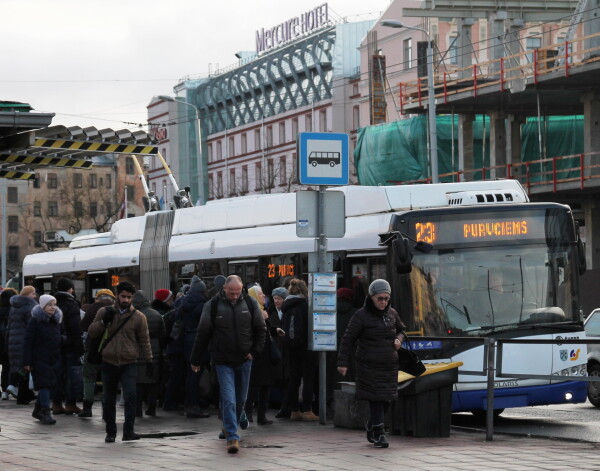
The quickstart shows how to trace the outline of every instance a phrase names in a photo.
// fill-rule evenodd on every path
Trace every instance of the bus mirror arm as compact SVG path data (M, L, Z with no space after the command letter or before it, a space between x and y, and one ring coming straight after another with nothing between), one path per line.
M433 245L422 241L418 241L411 237L399 231L391 231L391 232L379 234L380 240L378 245L390 245L394 239L402 237L410 240L415 243L414 249L420 252L425 253L430 253L433 249Z
M379 245L386 245L390 247L396 270L400 274L407 274L411 272L412 268L412 252L407 241L411 240L416 244L414 249L427 253L433 249L433 245L423 242L419 242L412 238L398 231L392 231L388 233L379 234L380 240Z

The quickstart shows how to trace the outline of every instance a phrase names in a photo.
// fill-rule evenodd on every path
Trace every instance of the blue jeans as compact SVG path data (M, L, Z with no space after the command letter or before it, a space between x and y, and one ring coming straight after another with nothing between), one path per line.
M223 365L215 365L215 368L219 383L220 391L220 397L223 421L223 427L226 433L227 439L239 439L240 438L237 432L238 428L240 415L243 411L248 391L252 362L252 360L247 360L241 365L234 367Z
M123 396L125 401L124 413L125 419L123 429L123 433L130 433L134 431L136 407L136 392L137 370L137 363L132 363L124 365L118 366L103 362L102 367L103 391L103 419L106 424L106 433L115 436L117 432L116 419L116 403L118 384L121 383Z
M41 408L45 408L49 409L51 405L50 403L51 393L50 389L46 388L43 388L38 391L37 400L37 402Z

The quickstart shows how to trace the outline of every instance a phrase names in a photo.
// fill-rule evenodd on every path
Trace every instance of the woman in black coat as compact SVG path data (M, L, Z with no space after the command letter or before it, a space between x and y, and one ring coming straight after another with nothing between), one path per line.
M398 314L390 305L391 287L387 281L380 279L371 282L364 306L353 315L344 334L338 356L338 370L344 377L351 363L351 353L356 350L356 398L369 401L370 418L367 422L367 439L377 447L385 448L389 446L384 433L384 417L392 400L397 397L398 372L398 351L404 338L405 327Z
M5 288L0 293L0 364L2 371L0 381L0 386L2 389L2 400L8 400L9 392L7 389L11 384L9 380L9 372L10 370L9 363L7 337L8 319L11 306L10 303L10 298L17 294L15 290L11 288ZM10 388L13 393L15 392L14 385Z
M56 305L56 299L49 295L41 295L40 304L33 308L31 318L28 323L26 330L23 354L23 369L32 373L34 388L39 392L32 415L36 419L40 420L42 424L51 425L56 422L51 413L51 396L57 384L60 363L61 343L62 339L61 330L62 312Z
M17 404L27 404L36 397L28 388L28 382L27 375L22 375L18 373L22 369L23 363L23 352L26 328L32 312L33 308L37 305L35 288L31 286L25 286L18 295L10 298L11 308L9 312L9 316L7 332L8 340L8 351L10 366L11 384L17 387Z

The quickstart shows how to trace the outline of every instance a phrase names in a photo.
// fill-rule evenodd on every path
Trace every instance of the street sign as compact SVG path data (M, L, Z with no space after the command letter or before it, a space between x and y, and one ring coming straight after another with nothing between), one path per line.
M349 134L337 133L299 133L297 145L298 150L297 154L299 182L304 185L347 185L349 181Z
M318 195L318 191L311 191L305 190L296 192L296 233L298 237L305 238L312 238L319 237L318 218L318 207L317 203ZM324 233L327 238L343 238L345 234L345 194L340 191L326 191L324 194Z

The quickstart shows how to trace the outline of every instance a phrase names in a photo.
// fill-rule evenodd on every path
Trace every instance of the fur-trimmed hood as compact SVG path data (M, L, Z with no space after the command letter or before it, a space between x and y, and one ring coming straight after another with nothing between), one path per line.
M55 312L53 316L48 316L38 304L33 309L31 313L33 318L39 321L46 322L50 322L50 320L55 320L59 324L62 322L63 314L60 308L56 307Z

